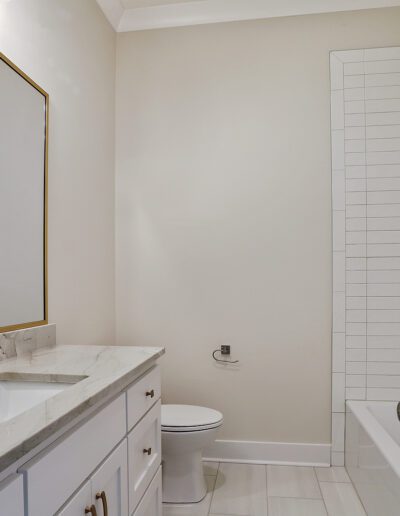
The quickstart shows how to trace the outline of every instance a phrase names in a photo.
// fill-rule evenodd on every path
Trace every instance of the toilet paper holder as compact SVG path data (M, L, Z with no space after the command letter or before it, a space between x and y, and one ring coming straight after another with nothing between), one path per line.
M216 354L219 353L223 356L230 356L230 350L231 346L229 345L221 345L221 347L220 348L213 351L212 356L215 361L219 363L228 364L235 364L239 362L239 360L234 360L221 359L216 357Z

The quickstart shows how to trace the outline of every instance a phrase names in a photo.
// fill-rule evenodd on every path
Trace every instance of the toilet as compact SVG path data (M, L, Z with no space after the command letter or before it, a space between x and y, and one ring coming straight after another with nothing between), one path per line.
M205 407L186 405L162 405L161 412L161 424L163 471L163 502L180 504L187 503L197 503L205 497L207 489L203 471L202 458L202 450L208 446L214 441L219 428L223 422L223 415L218 411Z

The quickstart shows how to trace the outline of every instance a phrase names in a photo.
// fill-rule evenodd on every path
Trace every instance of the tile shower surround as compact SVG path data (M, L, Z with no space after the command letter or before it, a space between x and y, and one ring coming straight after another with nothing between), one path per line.
M333 323L332 346L332 465L344 464L345 400L400 400L400 47L331 52L331 78L332 192L333 250Z

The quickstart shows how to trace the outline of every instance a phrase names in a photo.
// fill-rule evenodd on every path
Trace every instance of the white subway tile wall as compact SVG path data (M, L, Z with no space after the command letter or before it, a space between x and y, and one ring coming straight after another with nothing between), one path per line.
M333 250L333 324L332 347L332 464L342 465L345 421L345 399L400 400L400 47L331 52L331 95Z

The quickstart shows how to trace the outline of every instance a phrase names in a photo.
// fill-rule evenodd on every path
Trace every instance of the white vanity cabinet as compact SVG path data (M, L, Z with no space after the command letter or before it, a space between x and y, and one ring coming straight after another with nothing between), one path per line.
M92 477L92 495L98 515L106 514L118 516L124 516L128 511L128 467L127 440L125 439L112 454L111 454Z
M161 468L159 468L157 473L153 479L148 489L139 504L133 516L162 516L162 493L161 472Z
M86 508L90 509L93 503L92 492L92 488L91 481L87 481L79 490L66 505L63 509L57 513L60 516L82 516L85 512Z
M21 494L18 498L25 501L25 512L14 514L17 516L101 516L161 516L161 427L160 372L156 365L114 399L24 465L18 469L23 475L25 497L22 491L22 476L18 477ZM0 516L3 516L1 506L2 491L0 491ZM3 515L14 516L13 512Z
M129 509L132 514L161 464L161 404L160 400L145 416L128 435L129 479Z
M149 409L161 398L161 379L159 366L156 366L150 371L131 386L127 391L127 412L128 432L132 429Z
M0 516L24 516L24 504L23 483L23 479L21 475L17 476L14 476L0 484Z
M124 440L118 447L105 461L94 474L89 481L85 483L67 504L58 514L60 516L81 516L88 510L88 514L95 514L102 516L107 514L115 516L123 516L127 514L128 510L127 456L127 442L125 438Z
M24 475L27 507L29 516L53 516L83 482L89 477L112 450L126 436L126 427L125 394L121 395L68 435L59 439L49 448L23 466L20 470Z

